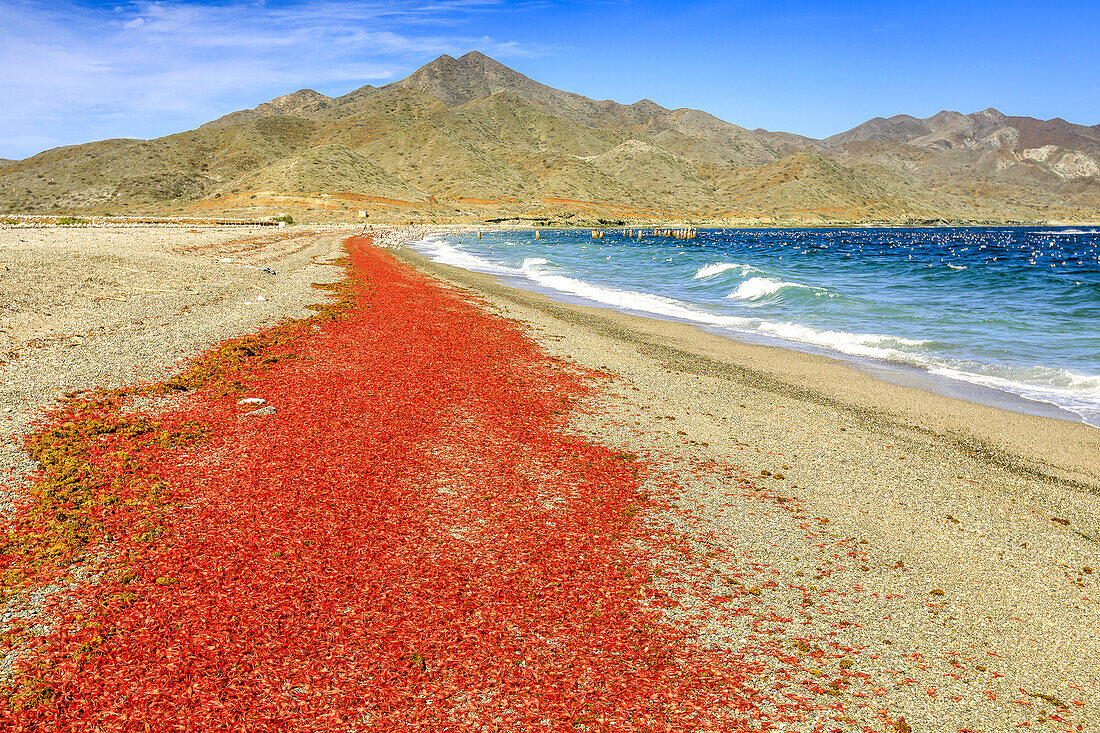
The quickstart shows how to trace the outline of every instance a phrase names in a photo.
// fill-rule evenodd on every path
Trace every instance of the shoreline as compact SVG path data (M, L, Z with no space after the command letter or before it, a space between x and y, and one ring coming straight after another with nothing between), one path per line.
M823 358L845 364L882 382L1015 413L1076 423L1100 430L1100 424L1071 408L1041 397L1026 394L1026 385L1021 385L1021 393L997 386L946 374L938 374L920 365L893 361L874 357L849 354L812 343L805 343L770 335L736 330L680 318L626 308L620 309L581 296L554 290L512 275L466 270L497 279L503 285L543 296L555 302L620 313L642 319L677 323L745 345L775 348ZM416 233L417 239L410 239L401 245L414 249L418 255L431 259L413 247L419 240L440 232L443 227L431 228L423 227ZM445 227L447 231L471 231L477 227Z
M872 357L859 356L831 350L827 347L759 335L727 331L717 328L700 327L704 330L741 343L777 348L821 357L847 365L880 381L925 392L1014 413L1084 424L1100 429L1100 425L1092 425L1080 414L1051 402L1030 398L1013 392L951 376L936 374L921 366Z
M1083 423L1019 414L884 382L839 361L786 349L737 342L688 325L566 303L500 283L496 278L433 262L406 247L394 256L517 323L552 356L600 375L594 398L574 412L574 429L582 436L654 462L657 481L678 486L676 511L685 513L676 530L708 558L711 569L760 590L764 605L753 615L704 622L697 641L735 654L744 652L760 614L799 619L786 644L816 633L858 653L858 669L891 694L891 706L919 731L947 729L1014 730L1024 714L1014 699L1074 701L1083 730L1094 730L1100 696L1100 640L1079 631L1100 626L1100 604L1095 571L1100 565L1100 431ZM744 491L739 475L760 483L764 496ZM684 615L707 613L680 596Z
M470 548L495 531L503 542L489 554L502 564L490 577L515 583L516 540L541 542L529 527L509 524L525 506L557 511L585 494L561 474L580 444L600 446L638 466L639 488L613 516L637 517L634 529L654 584L673 601L660 612L691 635L680 649L701 647L745 675L745 689L782 700L780 680L791 681L810 707L796 730L889 728L899 718L914 730L1009 731L1059 717L1093 731L1100 702L1100 640L1080 631L1100 626L1095 569L1100 568L1100 472L1095 431L1082 424L1017 415L884 383L832 359L766 346L741 344L690 326L560 302L501 284L495 278L431 262L398 243L408 229L384 232L363 280L375 290L361 316L370 327L324 326L308 341L305 360L287 360L257 392L279 406L263 423L235 417L232 402L214 410L243 451L232 460L170 462L169 471L211 470L213 480L192 484L224 491L229 504L249 496L225 529L257 531L280 501L247 491L265 481L290 501L278 470L299 481L302 467L316 470L303 511L339 512L364 497L360 462L332 472L329 465L371 445L380 463L406 460L409 470L378 473L377 489L410 481L404 500L368 501L372 507L415 512L422 501L439 502L423 515L447 547ZM224 270L225 253L255 265L298 254L299 273L269 313L277 320L294 314L311 291L305 286L336 253L335 236L312 241L213 242L197 251L202 276ZM226 314L269 275L242 265L197 299L208 306L163 313L172 330L120 330L111 343L123 353ZM513 333L510 321L552 361L517 382L499 380L512 364L494 349L470 345L478 323ZM244 543L229 568L275 567L279 579L303 577L278 568L312 556L302 545L270 545L295 537L281 530ZM198 585L159 583L190 566L169 554L147 574L148 592L165 595L156 607L190 609ZM548 462L503 443L550 425L568 449ZM300 445L303 420L316 439L292 461L272 463L265 441L277 434L276 445ZM399 429L411 412L447 425L425 449L418 432ZM563 411L553 400L555 375L592 386ZM396 536L419 572L437 565L418 559L435 535ZM517 425L499 423L494 400L504 383L512 392ZM551 397L553 412L531 418L525 388ZM205 577L221 588L217 556L199 552L189 562L211 562ZM139 315L143 297L134 295L109 316ZM587 578L592 547L571 556ZM332 451L330 426L344 431L346 449ZM330 479L338 475L347 501L332 501ZM211 334L197 334L182 350L202 350ZM596 472L586 486L603 491L609 474ZM345 393L357 393L363 404L344 410ZM422 273L399 274L391 255ZM371 527L353 510L345 527ZM484 466L486 451L500 453L501 466ZM361 609L374 614L389 607L383 598ZM470 424L483 426L488 439L474 442ZM244 330L264 327L263 318L237 323ZM562 519L591 520L584 507ZM500 619L509 620L514 602L499 606ZM316 647L303 647L303 660L315 661ZM307 520L294 531L312 532L319 524ZM778 714L768 706L757 711L762 721ZM491 689L480 677L467 690ZM359 601L363 588L341 585ZM359 366L328 356L339 350ZM139 250L117 252L139 263ZM430 295L437 282L451 294ZM457 638L448 628L441 649ZM544 496L547 480L562 484Z
M1010 412L1083 424L1098 429L1100 425L1091 423L1083 415L1053 402L1036 399L1003 389L956 377L938 374L918 365L844 353L815 344L783 339L777 336L722 328L675 317L629 309L615 309L602 303L537 285L528 287L518 277L479 273L498 278L505 286L538 294L556 302L621 313L642 319L673 322L746 345L768 347L820 357L845 364L880 381Z
M510 229L574 230L636 228L677 228L770 230L813 229L900 229L1059 228L1100 227L1100 221L935 221L892 222L882 221L833 221L811 222L795 220L769 223L727 220L702 216L665 219L622 219L610 224L608 219L595 218L588 223L574 224L544 218L516 216L499 220L481 220L423 221L398 217L369 219L321 217L311 221L301 220L292 225L303 228L397 229L414 228L432 231L440 228L488 231ZM182 213L164 214L155 213L110 217L88 211L10 214L0 215L0 229L56 229L151 228L224 227L228 226L277 228L269 216L241 219L235 218L233 209L227 209L222 216L191 215ZM58 224L49 220L76 218L85 220L75 224Z
M534 308L566 320L588 323L593 330L614 333L625 341L661 350L671 358L704 358L744 378L759 378L776 392L809 398L821 404L981 449L1003 463L1020 465L1035 473L1082 484L1100 494L1100 430L1084 422L1026 414L945 395L918 387L898 384L876 377L843 359L785 347L754 343L719 335L702 326L564 301L536 291L512 287L502 277L470 271L433 261L406 245L395 251L396 256L420 270L462 286Z

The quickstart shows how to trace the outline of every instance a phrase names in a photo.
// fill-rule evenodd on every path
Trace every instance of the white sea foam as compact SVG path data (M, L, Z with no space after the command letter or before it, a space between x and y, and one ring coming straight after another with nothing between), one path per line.
M544 288L612 307L744 332L754 332L832 349L852 355L896 359L902 355L899 349L918 347L927 342L890 336L815 329L793 323L771 323L760 319L718 314L698 308L677 299L644 292L612 288L554 272L552 263L541 257L527 257L519 268L504 267L461 251L440 239L427 238L416 245L418 249L437 261L479 271L518 276ZM803 285L759 277L741 283L758 289L757 295L745 290L747 297L759 297L786 287L809 288Z
M974 363L958 364L931 354L927 348L932 342L892 336L816 329L789 322L777 323L760 322L754 330L772 335L784 340L814 345L852 356L912 365L937 375L995 389L1032 400L1047 403L1076 414L1087 424L1100 428L1100 375L1088 375L1057 368L1040 368L1015 370L1003 376L989 372L1000 371L995 367Z
M549 269L547 260L540 258L529 258L524 261L521 271L526 278L543 287L591 301L619 308L711 325L735 328L752 324L751 319L711 314L692 307L676 299L643 292L617 289L599 285L576 278L554 273Z
M790 322L774 323L755 318L722 315L702 310L680 300L643 292L614 289L552 272L547 268L547 260L540 258L529 258L523 262L522 272L528 279L546 288L615 307L744 332L754 332L817 346L825 347L851 355L896 360L904 359L906 350L918 348L930 342L886 335L815 329ZM780 288L791 284L779 283Z
M753 272L761 272L760 270L750 265L735 263L718 262L701 267L694 275L694 279L702 279L711 277L718 274L732 270L737 270L741 276L745 276Z
M418 241L410 243L414 248L435 261L461 268L490 274L511 275L519 274L518 270L494 263L461 250L450 243L439 235L429 235Z
M968 269L968 266L961 266L950 263L947 263L947 267L948 267L955 270L964 270Z
M987 373L996 368L978 364L953 364L928 352L926 348L931 342L891 336L816 329L788 322L776 324L761 322L756 330L773 335L784 340L806 343L853 356L907 364L924 369L933 374L998 390L1031 400L1050 404L1075 414L1088 424L1100 428L1100 375L1087 375L1060 369L1041 369L1042 374L1014 374L1010 377Z
M757 325L756 330L787 340L826 347L849 355L912 362L913 350L928 344L930 342L887 335L830 330L820 330L791 322L773 323L762 321Z
M1053 370L1042 381L1064 382L1061 384L1040 384L948 366L936 365L927 368L931 373L957 380L988 387L1036 401L1050 404L1078 415L1084 422L1095 427L1100 427L1100 375L1091 376L1058 369Z
M612 288L556 272L552 264L543 257L529 257L517 268L495 263L464 251L439 236L430 236L412 245L435 261L476 271L522 278L542 288L615 308L696 323L743 333L754 333L822 348L857 357L879 359L916 366L938 375L989 387L1058 406L1076 413L1089 423L1100 427L1100 376L1055 369L1038 373L1006 371L975 363L962 363L942 358L931 352L932 342L887 335L818 329L792 322L775 322L716 313L677 299L646 292ZM834 295L825 289L758 276L742 282L735 291L726 297L751 301L775 293L784 288L803 288ZM732 270L742 277L757 269L735 263L715 263L699 269L694 278L701 279Z
M1014 377L970 371L972 370L936 365L929 370L935 373L1013 391L1025 390L1052 395L1082 399L1092 401L1100 409L1100 375L1086 375L1062 369L1037 367L1030 370L1032 374Z
M733 299L748 300L756 300L775 293L784 288L810 289L807 286L795 283L781 281L773 278L765 277L753 277L737 285L737 289L725 297Z

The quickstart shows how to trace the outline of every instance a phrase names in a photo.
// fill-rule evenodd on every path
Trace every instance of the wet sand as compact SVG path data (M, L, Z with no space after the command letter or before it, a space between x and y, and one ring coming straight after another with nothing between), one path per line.
M1095 587L1100 561L1100 429L1079 423L1010 412L875 379L843 362L790 350L736 342L687 325L553 301L541 295L506 287L490 277L434 263L405 247L396 256L486 302L486 306L522 323L551 354L616 376L599 382L599 396L576 415L576 429L617 448L656 458L662 473L679 485L679 504L699 521L678 521L681 532L702 547L720 548L725 559L712 559L709 571L759 579L764 607L799 619L785 634L799 655L796 639L814 632L855 653L855 666L885 695L877 702L917 730L1015 730L1019 722L1060 727L1059 718L1095 731L1100 720L1100 634L1100 594ZM752 632L742 618L705 622L700 641L741 652ZM746 495L734 479L749 476L769 486L768 498ZM852 720L867 719L858 700L846 705Z

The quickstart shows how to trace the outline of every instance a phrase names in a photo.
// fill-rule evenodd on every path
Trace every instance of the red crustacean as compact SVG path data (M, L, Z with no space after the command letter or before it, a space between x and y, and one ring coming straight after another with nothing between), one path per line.
M856 538L833 535L797 494L744 473L730 456L638 450L647 458L610 449L569 428L570 410L599 414L597 386L614 378L550 358L517 326L358 237L347 240L347 280L334 288L341 298L314 317L220 344L168 382L74 397L51 415L27 445L44 469L7 530L0 559L6 597L64 580L39 618L6 621L2 647L17 659L0 697L0 731L467 731L590 730L609 731L909 729L901 704L919 694L922 707L949 694L910 676L930 669L918 653L892 682L856 664L868 646L849 634L845 607L865 591L858 573L849 585L835 568L868 570L870 558ZM746 517L781 515L819 558L814 577L786 577L745 549L727 548L684 487L693 479ZM186 390L188 398L153 415L120 409L133 396ZM240 396L263 397L276 413L249 417ZM50 625L43 638L27 630L42 621ZM86 571L78 581L68 570L74 561ZM1036 706L1019 699L1022 715Z
M152 541L134 539L137 527L114 527L113 560L126 572L106 573L77 587L74 597L56 605L56 628L22 665L16 680L42 694L3 710L3 726L12 730L633 730L738 729L753 717L753 699L736 664L699 651L661 617L642 549L633 537L641 467L637 460L568 433L564 413L586 388L574 371L544 355L514 323L493 315L425 278L360 237L348 241L355 303L348 313L286 347L292 354L252 377L247 390L278 409L272 416L245 417L234 396L203 388L163 420L204 425L207 442L182 449L149 443L143 470L159 477L162 532Z

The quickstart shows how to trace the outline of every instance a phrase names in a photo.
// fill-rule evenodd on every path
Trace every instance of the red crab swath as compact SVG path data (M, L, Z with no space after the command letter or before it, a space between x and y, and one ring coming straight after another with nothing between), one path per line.
M204 426L205 443L180 446L150 440L142 449L142 471L157 477L157 531L141 531L150 511L117 514L104 569L53 606L54 629L22 664L15 679L28 694L7 700L2 724L12 731L278 730L609 730L766 729L736 663L707 656L664 620L659 608L670 601L654 589L636 530L641 465L634 459L568 433L568 407L587 390L579 371L545 356L515 323L493 315L357 237L347 241L353 303L341 319L319 321L248 382L246 395L264 398L278 413L248 418L236 395L204 387L159 421Z

